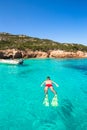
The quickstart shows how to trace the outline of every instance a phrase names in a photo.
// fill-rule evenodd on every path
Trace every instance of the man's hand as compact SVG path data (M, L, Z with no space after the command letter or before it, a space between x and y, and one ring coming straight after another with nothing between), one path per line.
M60 87L58 86L60 85L56 84L57 87Z

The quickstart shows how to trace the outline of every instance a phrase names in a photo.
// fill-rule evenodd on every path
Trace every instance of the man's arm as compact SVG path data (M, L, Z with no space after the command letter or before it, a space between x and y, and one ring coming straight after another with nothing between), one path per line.
M58 87L60 86L55 82L53 80L52 83L53 83Z
M45 84L45 80L43 83L42 81L41 87Z

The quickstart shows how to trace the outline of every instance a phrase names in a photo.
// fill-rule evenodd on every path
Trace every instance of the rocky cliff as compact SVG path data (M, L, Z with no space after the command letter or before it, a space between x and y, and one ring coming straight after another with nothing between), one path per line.
M76 52L69 52L61 50L50 50L46 52L42 51L36 51L28 50L28 49L23 51L12 49L8 49L6 50L0 50L0 59L4 59L17 58L87 58L87 52L78 51Z

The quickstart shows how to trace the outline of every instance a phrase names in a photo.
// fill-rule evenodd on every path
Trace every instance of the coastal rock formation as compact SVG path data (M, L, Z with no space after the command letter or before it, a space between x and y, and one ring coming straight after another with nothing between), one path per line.
M87 58L87 52L78 51L76 52L68 52L61 50L51 50L47 52L40 51L36 51L28 50L28 49L24 51L17 50L13 49L8 49L6 50L0 50L0 59L4 59L2 58L6 59L15 58L49 58L47 57L52 58Z
M2 53L4 52L0 51L0 58L2 59L4 54Z
M51 57L58 58L82 58L87 57L87 52L78 51L76 52L68 52L61 50L54 50L50 52L50 56L49 57L53 58Z
M35 51L36 57L37 58L47 58L48 57L48 53L40 51Z
M1 60L2 58L6 59L15 58L22 58L22 54L21 51L13 49L8 49L6 50L0 50L0 56Z
M27 51L22 53L23 57L30 58L47 58L48 57L48 53L40 51L35 51L27 50Z
M87 53L85 53L81 51L77 51L76 53L77 57L86 57L87 55Z
M21 51L17 51L14 55L15 60L17 58L22 58L22 52Z

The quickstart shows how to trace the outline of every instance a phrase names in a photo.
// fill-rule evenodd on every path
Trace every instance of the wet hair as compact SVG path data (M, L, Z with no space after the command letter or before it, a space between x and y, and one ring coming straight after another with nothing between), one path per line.
M49 75L48 77L47 75L47 79L50 79Z

